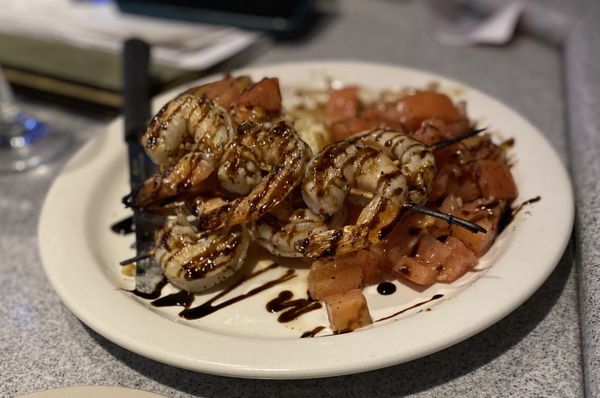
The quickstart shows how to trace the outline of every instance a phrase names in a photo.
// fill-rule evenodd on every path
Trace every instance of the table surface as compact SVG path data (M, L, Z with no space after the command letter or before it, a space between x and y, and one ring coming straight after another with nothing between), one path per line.
M73 137L70 150L54 162L22 174L0 175L0 223L3 227L0 240L0 287L4 295L0 307L0 396L14 396L39 390L76 385L113 385L142 389L170 396L276 396L284 392L290 396L457 396L470 397L493 396L549 396L574 397L582 395L582 363L575 262L571 245L550 277L534 295L506 318L470 339L435 354L404 364L360 374L318 380L274 381L233 379L196 373L161 364L130 352L105 339L80 322L61 302L53 291L43 271L37 247L37 222L46 193L65 162L85 141L103 132L111 118L21 98L23 109L50 122L55 129ZM427 6L422 2L378 0L374 1L347 0L337 3L336 9L316 27L311 36L300 41L269 44L244 65L262 65L300 60L359 60L402 65L435 72L471 85L510 105L543 132L566 163L567 156L566 124L561 55L556 48L521 33L504 47L444 47L433 40Z

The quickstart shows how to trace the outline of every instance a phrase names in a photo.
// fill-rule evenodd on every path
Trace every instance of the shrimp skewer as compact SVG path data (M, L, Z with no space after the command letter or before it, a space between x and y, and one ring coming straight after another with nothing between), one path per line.
M425 203L431 191L433 179L435 175L436 171L435 159L430 146L425 145L401 132L388 129L374 129L365 134L358 136L355 139L370 147L377 149L392 159L398 166L407 180L409 190L408 195L408 201L414 204L421 204Z
M199 232L185 216L179 215L178 217L167 222L164 227L158 230L155 235L156 248L154 254L156 260L160 264L167 279L176 286L187 291L196 293L210 288L222 282L232 276L242 265L245 259L250 238L246 228L239 226L224 230Z
M326 218L331 216L341 209L348 195L359 195L364 200L368 200L355 225L321 232L316 232L295 243L296 250L309 257L325 257L345 254L375 244L391 231L406 210L426 211L419 206L425 203L431 191L436 169L433 151L483 131L475 130L451 140L432 145L425 145L399 131L387 129L375 129L366 133L327 147L310 162L303 185L303 196L310 209ZM473 230L481 231L481 227L441 215L435 214L452 223L456 223ZM395 191L384 188L386 179L395 181ZM404 180L394 179L395 174L400 173ZM370 180L371 185L365 182Z
M236 136L228 145L223 155L218 173L222 187L231 192L246 195L228 202L219 208L201 215L198 220L199 227L204 230L221 228L245 223L258 219L276 206L302 181L305 165L312 155L310 148L297 134L292 127L283 122L270 126L266 124L261 125L247 121L240 125ZM265 176L264 168L269 170Z
M134 207L144 207L163 199L185 192L194 191L214 171L218 164L226 144L233 138L234 132L228 112L207 98L200 98L187 94L178 97L166 104L152 120L142 138L142 143L151 159L160 166L161 172L145 181L142 185L132 196L130 204Z
M302 253L296 249L295 244L312 233L323 232L335 226L340 227L346 216L346 211L341 211L337 213L332 221L328 223L321 216L306 208L299 193L293 192L281 203L268 213L251 224L250 229L252 235L256 242L274 255L284 257L302 257Z
M326 219L331 219L335 213L343 208L345 200L353 187L373 193L373 197L360 213L356 224L312 234L296 243L296 249L308 257L327 257L345 254L377 243L388 234L399 220L403 207L407 201L408 187L406 179L399 168L394 165L392 160L382 152L358 142L342 141L327 147L311 160L307 168L305 179L302 188L302 195L309 208Z

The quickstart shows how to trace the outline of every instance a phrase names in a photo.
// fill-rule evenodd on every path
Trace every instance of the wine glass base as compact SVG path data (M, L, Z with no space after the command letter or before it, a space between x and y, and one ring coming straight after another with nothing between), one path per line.
M19 112L11 121L0 121L0 173L15 172L24 171L48 162L54 159L64 151L69 145L71 141L69 136L58 134L50 129L47 125L28 115Z
M18 172L27 170L51 161L61 154L68 147L71 140L68 136L55 134L49 131L42 139L36 140L26 145L20 147L8 146L0 146L0 172Z

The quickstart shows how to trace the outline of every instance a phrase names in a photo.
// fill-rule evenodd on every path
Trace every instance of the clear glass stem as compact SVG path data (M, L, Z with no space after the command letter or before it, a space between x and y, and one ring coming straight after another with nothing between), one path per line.
M12 90L5 78L0 65L0 144L10 144L12 137L17 137L23 135L25 131L24 127L19 123L16 120L19 110L16 104Z
M18 108L15 102L14 96L12 90L5 77L0 66L0 121L13 121L18 113Z

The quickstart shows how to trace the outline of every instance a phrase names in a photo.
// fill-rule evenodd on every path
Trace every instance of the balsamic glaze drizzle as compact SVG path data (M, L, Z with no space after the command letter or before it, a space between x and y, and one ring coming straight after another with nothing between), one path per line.
M151 305L156 307L179 306L183 307L188 308L194 300L195 296L193 293L182 290L180 292L174 293L168 295L155 300L151 302Z
M318 333L325 329L325 327L323 326L318 326L313 329L309 331L304 332L300 337L301 338L315 337Z
M374 321L374 322L378 322L386 320L392 318L401 314L407 311L418 307L439 299L443 297L445 295L441 294L437 294L433 296L432 297L432 298L414 305L406 308L393 314L379 319Z
M277 297L269 301L266 305L266 310L273 313L283 311L278 318L279 323L286 323L291 321L306 313L322 308L322 304L310 298L304 298L292 300L293 296L292 292L288 290L281 291Z
M507 207L502 213L498 222L498 234L500 234L507 226L511 224L515 217L524 207L540 201L542 196L538 196L533 198L526 200L520 204L513 208Z
M257 294L272 287L290 280L297 275L293 269L289 269L280 277L270 280L259 286L254 288L247 292L229 299L219 304L213 305L214 302L230 292L244 282L278 266L278 264L274 263L267 267L242 278L228 288L224 290L214 297L199 306L185 309L179 313L179 316L189 320L198 319L211 314L221 309Z
M142 292L137 290L138 289L131 290L127 290L131 293L141 298L149 300L153 300L157 299L161 296L162 288L168 283L167 279L163 277L163 279L158 283L153 291L149 293Z
M381 282L377 287L377 292L382 295L389 295L393 294L396 290L396 285L390 282Z

